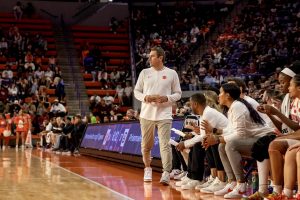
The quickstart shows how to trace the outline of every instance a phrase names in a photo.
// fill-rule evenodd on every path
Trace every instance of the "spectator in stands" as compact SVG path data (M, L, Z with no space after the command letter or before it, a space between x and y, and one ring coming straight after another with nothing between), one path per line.
M118 117L117 112L116 114L114 110L111 110L110 113L110 122L114 122L118 121Z
M192 73L190 78L189 89L191 91L196 91L198 88L200 84L199 78L196 74Z
M28 18L32 18L32 17L35 13L35 9L32 3L30 2L28 2L24 10L24 14L27 15Z
M191 85L190 80L188 76L186 71L183 71L181 76L180 83L182 90L188 90L189 88L190 83Z
M8 99L8 92L7 88L5 88L1 83L0 88L0 102L6 103Z
M94 66L95 68L95 60L93 56L89 53L88 53L84 59L83 61L83 65L86 70L86 73L92 73L90 72L95 71Z
M107 95L102 98L105 102L105 103L107 106L111 106L112 105L114 101L114 97L112 97L108 92L105 94Z
M124 104L127 105L131 105L132 103L132 95L133 89L129 81L126 81L126 87L124 89L124 95L125 93L124 98Z
M108 87L107 83L108 81L108 73L103 69L99 71L98 74L98 80L101 84L102 85L102 89L107 89Z
M101 97L96 94L94 94L94 95L90 97L90 110L94 113L98 112L95 110L97 110L97 106L100 102L101 101Z
M125 104L123 103L124 89L120 84L118 85L117 85L116 89L116 93L114 98L118 97L119 103L121 105Z
M93 115L92 111L89 115L90 119L90 123L93 124L98 123L97 118Z
M38 101L37 110L36 114L39 116L42 116L45 112L46 114L47 110L44 105L44 102L42 101Z
M28 79L19 79L18 82L16 82L18 89L18 99L20 99L21 100L26 98L28 94L29 84L27 80Z
M111 82L116 83L120 80L120 72L118 70L114 69L110 74L110 78Z
M38 80L36 79L34 79L32 83L30 91L30 95L36 95L38 92L38 86L39 88L38 84Z
M165 54L164 50L160 47L152 48L149 56L149 60L151 68L144 69L140 74L134 91L134 94L137 99L142 102L142 107L140 116L140 120L142 133L142 149L143 161L145 166L144 177L144 181L152 181L152 170L150 166L151 161L151 157L150 153L153 146L154 138L154 130L157 126L160 145L160 151L162 159L163 171L160 181L160 184L169 185L170 177L169 173L172 171L172 158L171 149L168 143L170 139L170 134L172 114L172 102L178 101L181 97L181 90L178 76L176 71L170 69L164 66ZM146 80L148 84L144 84ZM160 78L154 78L154 76L158 77Z
M209 85L213 87L216 87L216 82L215 78L210 74L212 73L207 73L207 74L204 79L203 81L204 83Z
M109 123L110 122L110 118L109 115L105 115L103 119L103 123Z
M128 109L126 113L126 116L123 117L123 120L126 121L137 120L137 118L135 118L135 111L132 109Z
M200 32L200 31L197 25L195 23L191 29L190 34L192 36L198 37L198 36Z
M37 67L37 69L34 73L34 77L38 80L39 80L44 76L44 72L43 70L42 72L40 67Z
M205 78L207 71L207 70L204 66L202 62L200 65L200 68L198 70L199 75L199 79L202 80Z
M16 44L18 48L20 48L22 44L22 37L20 33L18 31L14 36L14 44Z
M61 72L58 66L55 66L54 70L53 71L53 78L55 79L57 77L61 79Z
M64 105L58 102L60 101L57 99L55 99L53 104L50 109L49 115L50 117L54 116L58 116L63 117L66 115L66 109Z
M7 86L12 82L13 78L13 73L10 69L10 67L11 66L7 65L5 70L3 70L2 75L1 84L5 86Z
M25 56L25 62L24 66L25 70L28 70L30 67L34 72L35 68L35 64L33 62L34 57L33 56L29 50Z
M51 71L50 67L48 67L46 73L45 71L45 76L47 84L46 86L50 87L48 86L51 84L54 77L53 78L54 74L54 73L55 72Z
M112 17L109 23L110 28L110 32L111 30L114 34L118 33L115 31L117 31L119 24L118 20L114 17Z
M0 42L0 52L5 52L6 49L8 49L8 45L7 41L5 37L2 37L1 41Z
M10 112L12 116L14 116L18 115L18 114L21 109L21 107L18 101L19 100L14 100L16 101L12 101L14 102L6 105L9 105L9 114Z
M94 114L99 117L101 122L103 122L104 118L104 116L105 116L109 115L110 109L111 111L111 106L107 106L104 99L103 98L101 99L99 104L96 104L96 105L93 111Z
M55 70L54 69L56 66L56 59L53 55L51 56L50 56L48 60L48 64L51 70Z
M59 101L60 101L64 100L65 96L65 88L64 83L62 78L61 77L58 81L58 85L57 83L55 90L55 94Z
M16 85L14 84L16 83L12 83L8 88L8 97L9 101L14 102L12 101L18 100L18 95L19 91Z
M35 104L33 104L32 100L28 100L30 101L28 103L24 103L23 107L23 111L30 114L32 116L34 116L36 112L36 108Z
M22 5L20 1L19 0L13 8L13 12L16 20L18 20L22 19L23 12L22 7Z

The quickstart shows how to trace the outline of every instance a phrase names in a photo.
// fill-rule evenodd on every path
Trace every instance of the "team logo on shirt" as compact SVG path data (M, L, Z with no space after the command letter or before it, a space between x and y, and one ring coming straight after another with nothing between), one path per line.
M167 77L166 76L162 76L162 79L166 79Z

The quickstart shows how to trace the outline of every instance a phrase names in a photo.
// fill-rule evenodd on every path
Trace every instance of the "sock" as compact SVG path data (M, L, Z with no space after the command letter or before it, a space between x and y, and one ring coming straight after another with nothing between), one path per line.
M268 192L268 177L270 169L270 161L269 159L265 159L261 162L257 161L258 176L259 180L259 192L263 194L267 194Z
M290 189L284 188L284 190L283 191L285 195L289 198L291 198L293 194L293 191Z
M282 192L282 186L280 185L274 185L274 192L278 194L281 194Z
M246 190L246 183L237 183L238 187L240 188L241 192L245 192Z

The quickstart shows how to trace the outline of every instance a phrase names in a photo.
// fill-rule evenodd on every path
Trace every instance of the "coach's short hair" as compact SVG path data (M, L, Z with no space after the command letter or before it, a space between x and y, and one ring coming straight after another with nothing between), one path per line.
M163 61L164 63L165 59L165 51L161 48L163 47L157 46L155 46L151 48L151 51L156 51L157 53L157 57L158 57L162 56L163 58L162 62Z

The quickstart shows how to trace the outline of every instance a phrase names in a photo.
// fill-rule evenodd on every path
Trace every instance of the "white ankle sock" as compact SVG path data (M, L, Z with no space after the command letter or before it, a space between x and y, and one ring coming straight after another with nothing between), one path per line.
M265 194L269 193L268 192L268 177L270 170L270 161L269 159L265 159L261 162L257 161L258 174L259 180L259 192Z
M281 194L282 192L282 186L280 185L274 185L274 192L278 194Z
M291 198L293 194L293 191L290 189L284 188L284 190L283 191L285 195L289 198Z

